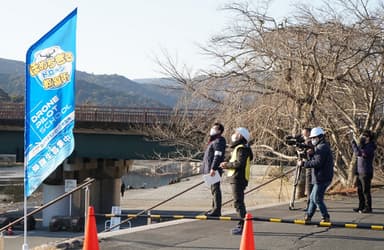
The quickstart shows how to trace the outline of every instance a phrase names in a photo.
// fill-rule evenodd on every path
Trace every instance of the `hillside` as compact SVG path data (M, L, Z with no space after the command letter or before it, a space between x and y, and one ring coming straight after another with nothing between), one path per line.
M135 107L171 107L175 106L182 91L168 89L168 85L162 84L163 80L153 81L146 84L133 81L123 76L117 75L99 75L91 74L84 72L76 71L76 104L84 104L110 106ZM4 59L0 59L0 100L6 101L12 98L20 101L24 99L25 85L25 64L19 61Z

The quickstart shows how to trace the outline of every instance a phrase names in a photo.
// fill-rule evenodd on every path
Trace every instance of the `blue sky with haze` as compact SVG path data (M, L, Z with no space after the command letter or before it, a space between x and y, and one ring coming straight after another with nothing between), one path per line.
M209 38L223 30L231 20L229 13L220 9L223 5L234 1L220 0L111 0L107 1L97 0L10 0L2 3L0 9L1 35L0 58L11 59L25 61L25 54L29 47L74 9L78 6L77 61L77 69L88 73L103 74L120 74L132 79L141 78L160 77L159 68L154 59L156 57L163 58L162 50L166 50L172 58L176 58L180 64L187 64L194 70L213 64L203 55L197 45L207 44ZM291 4L298 1L288 0L275 0L271 2L269 15L278 19L289 14ZM301 0L301 2L308 3L308 0ZM254 4L261 1L250 1Z

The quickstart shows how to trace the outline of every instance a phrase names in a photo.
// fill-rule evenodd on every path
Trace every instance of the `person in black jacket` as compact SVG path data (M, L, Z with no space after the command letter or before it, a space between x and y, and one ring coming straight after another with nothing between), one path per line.
M203 174L210 174L212 177L216 174L222 175L222 170L219 166L221 162L223 162L225 154L226 142L225 138L221 135L224 131L224 126L219 123L214 123L211 129L209 134L210 138L206 149L204 155L202 164ZM212 202L212 209L205 215L212 216L221 216L222 196L220 185L220 182L211 185L211 192L213 197Z
M234 206L239 217L244 219L246 214L246 209L244 201L244 191L248 183L250 175L250 163L253 158L253 154L251 148L249 147L250 135L249 131L246 128L240 127L235 130L235 132L231 138L231 147L233 150L229 162L224 162L220 164L220 167L227 170L227 175L232 188L232 193L234 202ZM232 229L232 234L237 235L241 235L243 230L244 220L240 220L236 228Z
M311 142L314 147L314 152L312 156L307 160L300 163L303 164L304 167L312 169L312 180L313 186L312 191L310 195L310 202L305 217L305 221L309 222L313 216L317 208L318 207L322 215L322 219L321 222L330 222L330 217L327 208L324 202L324 197L326 189L330 185L333 178L333 169L334 165L332 152L329 143L325 139L323 128L317 127L312 129L310 134Z
M310 200L310 195L312 191L313 187L312 180L312 172L310 168L306 168L308 169L305 169L305 191L307 198L307 203L305 209L304 207L304 211L307 211L309 206ZM306 146L305 151L307 158L309 158L312 156L313 152L313 146L309 137L310 136L311 128L303 128L301 132L304 142L307 147Z
M373 177L373 164L374 154L376 146L373 140L373 133L369 130L365 130L362 134L360 140L359 147L354 139L352 139L352 147L354 152L357 157L357 167L356 171L358 176L357 177L357 188L359 200L359 204L358 208L352 209L356 212L365 213L372 213L371 185L371 181Z

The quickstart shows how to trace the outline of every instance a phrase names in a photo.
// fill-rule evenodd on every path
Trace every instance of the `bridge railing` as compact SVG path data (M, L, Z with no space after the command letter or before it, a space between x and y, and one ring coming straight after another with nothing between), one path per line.
M108 107L100 106L78 105L75 110L75 120L83 122L96 122L119 123L145 123L149 124L156 123L169 123L174 116L186 116L190 117L198 115L202 110L193 110L176 112L174 109L169 108L133 107L134 108L120 107ZM24 104L16 103L0 103L0 119L20 120L24 120Z
M24 119L24 104L16 103L0 103L0 118L3 119Z

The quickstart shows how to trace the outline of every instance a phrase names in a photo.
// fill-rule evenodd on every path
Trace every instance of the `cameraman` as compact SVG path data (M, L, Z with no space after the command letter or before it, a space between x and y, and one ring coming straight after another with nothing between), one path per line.
M301 136L303 137L304 143L307 147L306 148L306 159L308 159L312 156L314 151L313 148L314 148L311 142L310 136L311 128L303 128L301 132ZM310 195L312 191L313 186L312 181L312 170L308 168L305 171L305 190L307 198L307 201L306 208L304 208L304 211L307 211L309 206L310 200Z
M324 202L324 195L327 188L330 184L332 180L333 176L333 165L334 167L333 155L329 143L326 141L323 129L318 127L312 129L310 135L311 141L314 146L314 152L309 160L300 162L305 168L312 168L312 178L313 188L310 197L310 202L305 218L305 222L310 222L317 208L319 208L323 218L322 218L321 222L330 222L330 217L327 208Z
M304 128L301 130L301 134L294 136L287 136L286 139L288 145L292 145L296 147L298 155L299 161L303 160L307 160L312 156L314 151L314 147L311 142L310 136L311 128ZM313 187L312 180L312 173L311 169L305 169L305 192L307 197L307 201L306 208L304 208L304 211L307 211L309 205L310 199L310 195Z

